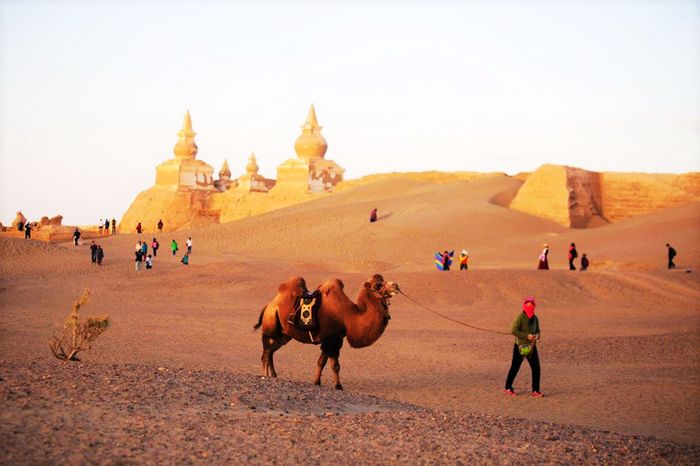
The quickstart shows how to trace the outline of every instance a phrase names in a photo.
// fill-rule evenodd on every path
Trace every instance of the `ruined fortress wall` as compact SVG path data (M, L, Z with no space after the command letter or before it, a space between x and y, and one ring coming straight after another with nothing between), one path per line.
M607 172L601 174L602 204L604 216L610 221L618 221L622 219L656 211L669 207L687 203L700 201L700 173L691 173L679 175L665 174L621 173L611 173Z
M542 166L530 175L520 189L510 205L512 209L547 219L566 226L570 226L568 179L567 167L547 164Z
M512 209L554 221L565 226L575 228L585 228L592 225L600 225L686 203L700 201L700 173L691 173L679 175L659 174L594 172L572 167L549 165L543 165L527 177L525 182L516 195L510 205Z
M565 167L567 174L567 188L569 195L568 203L569 217L569 226L573 228L586 228L594 218L603 217L602 212L602 201L600 177L599 173L572 167Z

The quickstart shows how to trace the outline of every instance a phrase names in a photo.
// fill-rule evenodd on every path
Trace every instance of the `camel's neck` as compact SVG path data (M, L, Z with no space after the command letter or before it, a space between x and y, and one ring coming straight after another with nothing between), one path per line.
M383 333L388 323L388 312L385 310L382 301L372 297L365 288L360 293L357 300L357 309L353 312L347 313L345 317L346 337L351 347L357 348L369 346L379 339Z

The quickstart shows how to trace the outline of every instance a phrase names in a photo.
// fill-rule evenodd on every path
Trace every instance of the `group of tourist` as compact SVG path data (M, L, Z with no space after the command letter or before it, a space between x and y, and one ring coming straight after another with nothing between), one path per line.
M157 228L158 233L162 233L163 228L164 224L161 218L159 220L156 226ZM142 225L139 221L136 226L136 233L138 234L142 234L144 230Z
M454 255L454 251L449 251L445 250L444 252L436 252L435 256L438 261L438 269L444 271L449 271L452 263L452 258ZM538 270L549 270L549 246L545 243L538 260ZM571 242L568 249L567 256L569 264L569 270L573 271L577 270L575 262L579 256L575 243ZM676 268L674 260L677 254L676 250L669 244L665 244L668 250L668 269L672 269ZM468 270L468 265L469 255L467 250L462 250L459 259L460 270ZM580 271L587 271L590 265L590 261L585 253L581 255Z
M440 259L440 265L439 269L443 271L449 271L452 263L452 258L454 255L454 251L449 251L445 250L443 253L437 252L435 253L436 257ZM467 250L463 249L460 254L459 259L460 270L468 270L468 266L469 254Z
M91 255L91 259L92 263L97 263L98 266L101 266L104 256L104 252L102 247L100 244L96 244L95 241L92 241L90 247Z
M538 260L538 270L549 270L549 264L548 260L549 252L549 246L545 243ZM569 270L577 270L574 261L579 257L578 254L575 243L571 242L569 247L567 255L569 263ZM581 271L586 271L590 264L587 254L584 253L581 257Z
M25 225L21 220L17 223L18 231L24 231L24 238L27 239L31 239L31 235L32 229L31 222L27 221Z
M152 269L153 265L153 258L157 257L157 253L160 245L156 237L152 237L151 248L152 254L148 254L148 245L146 241L139 240L135 247L135 270L139 271L141 267L141 263L145 261L145 269ZM192 238L190 235L186 242L187 251L182 257L180 262L184 265L189 265L189 258L192 252ZM176 256L179 249L178 242L174 239L172 239L170 246L171 251L173 256Z
M116 219L113 218L110 223L109 218L105 218L104 223L101 218L99 224L99 234L102 235L104 234L109 235L110 233L110 224L111 226L111 234L116 234Z

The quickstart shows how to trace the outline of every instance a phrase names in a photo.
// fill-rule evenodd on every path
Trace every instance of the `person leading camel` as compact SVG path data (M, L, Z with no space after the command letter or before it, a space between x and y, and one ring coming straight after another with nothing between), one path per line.
M322 372L326 364L330 359L336 389L342 390L339 375L340 368L339 353L345 337L352 348L361 348L371 345L380 338L387 326L390 318L389 312L390 298L400 291L397 283L385 282L382 275L376 274L364 283L358 294L357 304L353 303L344 292L344 283L338 279L329 280L317 288L320 293L321 304L318 310L318 330L313 332L298 329L289 320L289 316L294 313L299 299L307 290L305 280L301 277L293 277L281 284L274 299L262 309L254 329L262 328L262 370L264 376L277 377L273 360L274 353L283 346L293 339L306 344L321 344L321 354L318 360L314 384L320 385Z
M511 366L507 376L504 393L508 395L515 396L517 392L514 391L513 384L524 358L527 359L532 371L532 397L542 397L543 395L540 391L540 365L536 342L540 337L540 329L538 317L534 314L536 305L533 297L529 297L524 300L522 312L518 314L512 326L511 332L516 338L513 348L513 353Z

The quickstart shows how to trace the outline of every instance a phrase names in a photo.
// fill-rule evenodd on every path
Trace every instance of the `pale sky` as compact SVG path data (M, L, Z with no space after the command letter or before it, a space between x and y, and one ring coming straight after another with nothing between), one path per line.
M275 179L277 165L294 155L293 144L313 102L329 148L326 156L346 168L346 179L388 171L530 171L547 162L608 171L683 172L700 170L700 1L605 1L601 0L499 1L208 1L68 1L0 0L0 221L8 225L19 208L31 220L62 213L65 224L89 224L107 216L119 219L139 192L155 184L155 166L171 157L185 110L191 111L200 158L218 170L227 157L234 177L242 174L250 152L256 153L261 174Z

